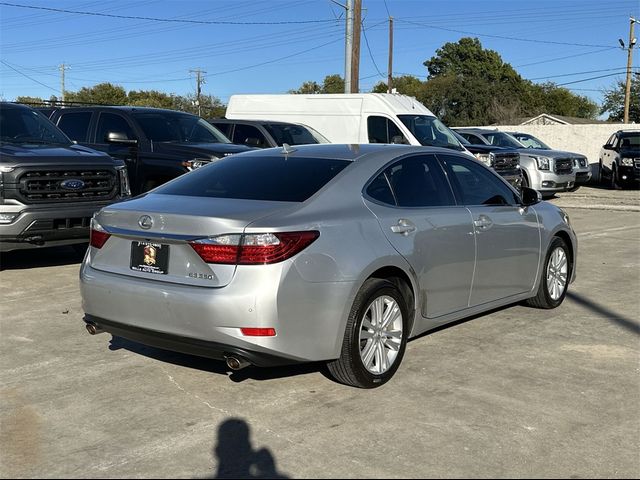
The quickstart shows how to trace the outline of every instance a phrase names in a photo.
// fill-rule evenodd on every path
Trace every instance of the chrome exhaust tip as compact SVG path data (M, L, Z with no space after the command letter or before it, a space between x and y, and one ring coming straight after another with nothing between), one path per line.
M229 356L225 356L226 364L231 370L236 371L240 370L252 364L240 356L231 355Z
M86 323L85 327L89 334L94 335L105 332L104 331L104 330L97 325L93 323Z

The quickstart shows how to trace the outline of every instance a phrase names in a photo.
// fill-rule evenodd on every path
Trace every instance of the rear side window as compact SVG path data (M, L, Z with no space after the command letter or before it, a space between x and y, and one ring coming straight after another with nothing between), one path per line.
M266 124L265 127L270 134L280 146L284 143L291 145L314 144L319 143L309 130L301 126L296 125L274 124Z
M71 112L62 114L58 122L58 127L65 132L70 139L79 142L86 142L92 113L90 112Z
M233 136L233 143L265 148L270 146L261 132L254 126L243 124L236 124Z
M299 202L305 201L330 181L351 162L343 160L306 158L293 158L281 156L243 155L214 162L185 175L166 185L159 187L154 193L173 195L272 201Z
M223 123L212 121L210 121L211 124L223 133L226 137L230 139L231 137L231 129L233 125L230 123Z

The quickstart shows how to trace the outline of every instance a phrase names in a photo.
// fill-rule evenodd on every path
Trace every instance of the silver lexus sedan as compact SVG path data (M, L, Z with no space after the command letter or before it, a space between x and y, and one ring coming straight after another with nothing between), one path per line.
M93 219L90 246L81 269L80 280L87 329L91 334L106 332L151 346L223 360L233 371L251 365L265 367L299 362L324 361L336 381L362 388L378 387L388 381L400 366L408 339L443 324L522 300L539 309L560 306L575 275L577 241L566 214L551 203L541 202L538 192L524 187L521 195L486 166L452 150L401 145L344 145L326 144L251 151L229 157L178 178L142 196L103 208Z

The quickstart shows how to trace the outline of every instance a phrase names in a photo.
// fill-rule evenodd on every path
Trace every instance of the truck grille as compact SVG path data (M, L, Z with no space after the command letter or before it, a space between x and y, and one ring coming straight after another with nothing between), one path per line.
M563 158L559 159L555 159L554 171L558 174L570 174L573 169L573 160L570 158Z
M514 170L519 164L519 153L498 153L494 152L493 155L492 167L497 171Z
M634 167L636 170L640 170L640 158L635 158L634 161Z
M79 169L75 170L31 170L24 173L19 177L19 194L30 203L45 202L85 201L108 200L115 196L117 189L117 181L115 172L103 169Z

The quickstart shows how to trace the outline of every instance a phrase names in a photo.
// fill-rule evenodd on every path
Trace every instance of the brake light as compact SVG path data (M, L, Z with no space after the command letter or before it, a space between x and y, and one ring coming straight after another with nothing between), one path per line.
M102 248L111 235L104 230L102 226L93 219L91 220L90 241L90 245L98 249Z
M276 332L274 328L241 328L241 333L245 336L276 336Z
M259 265L278 263L294 256L308 246L319 237L319 231L304 231L302 232L285 232L250 234L238 234L222 235L201 240L190 242L191 246L206 263L220 264Z

